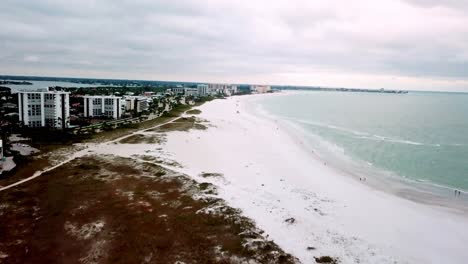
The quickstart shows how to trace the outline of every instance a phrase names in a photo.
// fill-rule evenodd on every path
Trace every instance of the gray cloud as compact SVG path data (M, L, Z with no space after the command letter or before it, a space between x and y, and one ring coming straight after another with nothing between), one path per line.
M101 77L155 79L174 79L200 81L272 82L288 83L292 80L281 76L298 75L304 76L293 81L298 84L331 84L344 85L338 81L349 75L367 76L369 85L382 76L396 76L421 79L421 87L436 79L444 80L445 88L465 89L468 78L468 19L466 1L437 1L427 0L383 1L359 0L349 4L338 0L320 1L297 0L293 1L247 1L185 0L181 1L119 0L115 1L15 0L3 0L0 4L0 72L4 74L29 74ZM328 72L328 77L312 79L303 77L318 72ZM348 85L366 84L366 80Z
M404 0L409 3L420 6L432 8L436 7L457 8L462 8L461 12L462 11L468 11L468 10L465 9L468 8L468 1L464 0Z

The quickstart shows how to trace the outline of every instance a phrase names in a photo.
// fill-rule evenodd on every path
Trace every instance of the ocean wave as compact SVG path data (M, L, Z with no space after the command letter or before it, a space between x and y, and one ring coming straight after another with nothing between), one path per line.
M430 146L437 147L441 147L441 145L439 144L429 144L413 141L408 140L398 139L376 135L371 135L373 136L365 136L353 137L359 139L364 139L378 141L384 141L394 143L411 145L424 146Z
M414 141L408 140L389 137L378 135L372 134L365 132L350 129L330 124L305 120L301 119L297 119L284 117L282 117L293 121L304 124L309 125L325 128L336 130L350 134L352 134L354 138L358 139L362 139L378 141L383 141L400 144L405 144L409 145L422 146L441 147L441 144L435 144L425 143ZM450 144L447 146L461 146L464 144Z
M436 193L442 193L446 190L450 190L454 188L453 186L446 185L427 179L410 177L404 174L377 166L372 162L348 155L350 154L345 151L345 148L327 140L320 136L312 133L307 133L306 136L312 139L319 144L314 146L319 147L315 153L325 160L328 160L332 166L336 166L336 168L352 175L363 175L366 177L384 177L382 178L405 184L410 184L405 186L412 186L421 191L427 191L429 188ZM366 134L369 136L359 135L361 136L354 135L354 137L372 140L381 140L389 142L412 145L433 146L440 147L440 144L426 144L419 142L391 138L378 135L372 135L362 132L354 131L362 134ZM301 127L296 123L304 123L313 124L313 122L305 121L301 122L295 119L287 118L293 126ZM316 123L323 127L336 128L336 126ZM447 146L468 146L467 144L447 144ZM349 130L340 128L343 131ZM458 189L463 190L463 188L458 187Z
M329 124L327 124L319 122L310 121L306 120L283 117L284 119L288 119L296 122L305 124L310 125L337 130L360 136L364 136L371 135L368 133L359 131L346 128Z

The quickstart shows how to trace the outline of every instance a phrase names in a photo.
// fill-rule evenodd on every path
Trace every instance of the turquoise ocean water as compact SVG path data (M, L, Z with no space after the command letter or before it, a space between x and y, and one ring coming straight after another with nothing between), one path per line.
M268 96L259 100L260 105L269 115L288 121L305 132L304 138L324 160L341 169L361 175L384 175L408 180L412 182L459 189L468 191L468 94L452 93L412 92L406 94L386 94L331 92L302 92L288 94L281 96Z

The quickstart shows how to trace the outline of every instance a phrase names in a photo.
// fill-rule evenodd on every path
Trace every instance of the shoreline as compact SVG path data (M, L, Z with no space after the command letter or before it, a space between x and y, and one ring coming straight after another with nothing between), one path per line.
M463 263L468 256L463 247L468 241L468 232L464 228L468 222L467 218L436 207L417 203L380 191L358 182L350 177L344 177L328 166L310 157L294 140L288 132L278 128L268 120L251 114L245 109L246 101L254 96L236 97L210 102L198 108L202 111L199 117L206 119L216 127L204 131L170 132L164 148L170 158L179 162L183 167L183 171L195 178L202 172L223 173L224 181L212 181L220 190L220 196L232 206L240 209L270 235L284 250L293 254L305 263L312 262L315 254L336 256L344 263L392 263L396 261L404 263L439 263L443 261L453 263ZM293 218L295 223L284 221ZM312 253L307 247L316 248Z
M311 144L300 139L309 135L304 130L304 129L291 121L279 118L266 112L260 105L253 106L255 99L252 99L247 107L249 114L258 116L266 119L284 129L289 136L295 139L296 143L302 147L311 157L322 163L326 162L329 168L334 170L343 177L351 177L359 183L390 194L419 203L434 206L440 207L449 211L461 214L468 216L468 198L466 191L459 189L430 182L426 182L399 176L391 172L385 172L378 169L356 171L350 168L346 168L331 159L334 157L322 157L317 149ZM462 196L454 198L453 193L455 189L461 191ZM280 96L294 94L300 94L300 92L289 93L277 94L273 96ZM365 165L352 161L354 167L361 167ZM365 178L365 181L360 181L360 178ZM352 157L347 156L347 158L352 159Z

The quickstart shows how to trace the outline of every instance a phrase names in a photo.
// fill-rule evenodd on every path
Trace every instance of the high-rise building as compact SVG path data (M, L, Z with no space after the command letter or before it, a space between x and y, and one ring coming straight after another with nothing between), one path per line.
M145 111L149 109L149 103L151 99L146 98L148 97L140 96L124 96L124 100L125 108L126 111L135 111L138 113Z
M251 85L250 88L252 92L261 93L267 93L271 91L271 86L265 85Z
M198 88L184 88L184 95L187 96L197 96L199 95L199 91Z
M50 91L46 89L41 91L20 91L18 94L18 99L19 119L23 125L31 127L50 127L60 129L64 129L69 127L69 114L70 110L69 103L69 92L57 91Z
M198 91L198 95L203 96L205 96L209 94L209 88L208 84L198 84L197 87Z
M84 117L110 117L116 119L120 118L122 115L122 98L114 96L92 96L86 95L82 98L84 98Z
M177 86L179 87L172 88L173 93L178 94L184 94L185 90L183 86Z
M227 84L222 84L212 83L214 84L209 84L208 90L209 94L214 95L225 95L229 96L235 94L237 94L238 90L238 89L237 85Z

